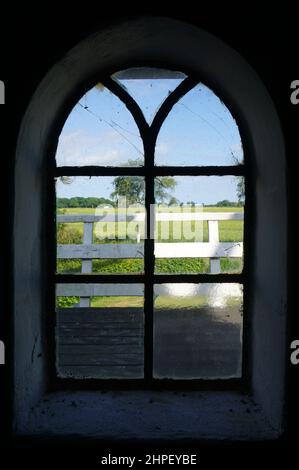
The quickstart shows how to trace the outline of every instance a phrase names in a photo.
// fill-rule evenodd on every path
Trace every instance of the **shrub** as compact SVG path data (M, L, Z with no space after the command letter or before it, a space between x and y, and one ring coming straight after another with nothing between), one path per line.
M80 299L79 297L69 296L70 297L63 296L61 297L57 297L56 300L56 306L59 308L66 308L75 306L75 304L79 303Z
M57 226L57 243L60 244L81 244L82 242L82 236L79 230L76 228L71 227L70 224L62 223L58 223Z

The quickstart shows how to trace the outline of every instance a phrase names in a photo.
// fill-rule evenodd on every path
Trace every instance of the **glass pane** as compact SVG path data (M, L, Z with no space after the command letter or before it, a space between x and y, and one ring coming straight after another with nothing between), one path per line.
M153 370L154 378L189 379L223 379L241 377L242 349L242 307L243 303L242 286L238 284L163 284L154 286L154 347Z
M156 200L155 215L155 272L162 274L209 273L213 274L222 273L241 273L243 268L243 233L244 201L244 178L232 176L176 176L174 177L160 177L155 179L155 196Z
M243 152L241 139L236 122L228 109L212 90L200 83L177 102L162 125L157 141L155 159L156 165L165 166L184 166L235 165L243 162Z
M117 177L84 177L58 178L56 182L57 208L57 272L61 273L76 274L80 273L89 274L134 274L143 272L144 268L143 256L144 252L144 226L145 222L144 209L144 178L136 176L121 176Z
M144 341L143 284L57 284L56 289L56 369L59 377L70 378L98 378L102 379L125 378L143 378L144 363L143 356Z
M144 162L143 144L136 124L132 116L124 104L113 94L100 84L99 84L84 95L72 110L67 119L60 135L56 155L57 166L82 166L95 165L112 167L117 166L141 166Z
M121 71L113 75L113 79L122 85L137 103L142 111L148 123L150 124L162 103L167 97L186 77L183 73L179 72L162 69L141 67L139 68L133 68Z

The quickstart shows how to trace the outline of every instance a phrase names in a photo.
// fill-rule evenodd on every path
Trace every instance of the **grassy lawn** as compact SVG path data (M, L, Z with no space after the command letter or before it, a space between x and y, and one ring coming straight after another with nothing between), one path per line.
M208 273L210 269L210 260L206 258L171 258L167 259L156 259L155 269L157 273L165 274L190 273ZM129 274L142 273L144 269L143 259L99 259L92 261L93 273L106 274ZM126 222L119 222L115 227L115 223L107 223L105 229L105 239L99 240L96 235L96 226L94 226L93 243L135 243L136 226L132 224L126 227ZM191 297L181 297L159 296L155 302L155 309L195 308L206 305L207 299L199 296ZM91 297L91 307L136 307L143 308L143 297L125 296L117 296L113 297ZM83 223L57 223L57 242L63 244L81 244L83 240ZM220 242L243 242L243 221L228 221L218 221ZM158 242L177 242L208 241L208 222L204 221L202 227L202 232L198 238L191 241L187 232L187 238L182 235L179 239L172 237L173 233L180 233L179 226L174 227L173 222L169 223L169 230L170 236L168 240L161 239L161 232L165 229L163 221L158 223ZM57 272L75 274L81 272L82 263L81 259L57 260ZM220 260L221 272L235 273L242 271L242 259L224 258ZM72 208L68 209L58 209L57 214L95 214L96 210L89 208ZM243 212L243 207L203 207L204 212ZM59 307L70 307L75 305L80 301L79 297L61 297L56 300ZM228 305L238 305L241 299L231 298L227 300ZM124 239L118 238L127 228L130 238ZM192 222L189 229L194 232L194 222ZM107 213L112 213L112 209L107 209ZM164 212L168 210L164 208L160 210ZM117 239L111 239L115 234ZM122 214L126 210L120 210Z
M96 243L123 243L135 242L137 224L132 222L108 222L102 223L94 224L93 242ZM202 231L197 238L193 234L195 227L195 221L192 221L189 228L183 230L182 222L158 222L157 227L158 236L157 241L162 242L179 242L177 241L188 242L201 241L208 242L208 221L202 222ZM218 221L219 229L220 241L228 242L243 241L243 221L237 220ZM78 244L83 242L83 223L58 223L58 243L74 243ZM70 208L68 209L58 209L57 213L72 214L95 214L95 209L87 208ZM243 212L243 207L204 207L204 212ZM139 223L141 235L144 232L144 223ZM167 239L162 239L162 233L166 234ZM109 208L106 213L113 212ZM62 237L64 228L65 238ZM119 210L120 214L124 210ZM199 227L201 230L201 223ZM184 230L186 236L184 237Z
M156 259L155 270L156 274L186 274L209 273L210 269L210 261L206 258L170 258L168 259ZM93 260L93 273L106 274L139 274L144 272L144 264L142 259L105 259L101 260ZM70 260L58 260L57 265L58 272L72 274L77 274L81 273L82 262L78 259L72 259ZM242 269L242 263L241 259L225 258L220 259L221 272L226 273L239 273Z
M82 208L71 208L57 209L57 214L64 215L71 214L95 214L98 209L92 208ZM228 207L203 206L203 212L243 212L244 210L243 206L237 207L232 207L226 206ZM166 212L170 210L165 207L157 209L160 212ZM108 208L104 210L108 214L113 212L113 208ZM130 212L140 211L140 208L130 208ZM118 209L120 213L125 213L125 209ZM193 212L197 208L195 208L190 211ZM195 211L200 211L198 209Z
M203 209L204 212L244 212L244 206L234 207L227 206L225 207L206 206Z
M203 296L183 297L159 296L155 299L155 309L168 309L172 310L179 309L185 309L200 308L208 305L208 298ZM143 297L137 296L109 296L105 297L91 297L91 307L104 308L144 308L144 301ZM60 307L72 307L80 301L79 297L71 297L67 299L64 297L57 297L57 305ZM231 297L226 299L226 305L232 307L238 306L241 307L242 298L238 297Z

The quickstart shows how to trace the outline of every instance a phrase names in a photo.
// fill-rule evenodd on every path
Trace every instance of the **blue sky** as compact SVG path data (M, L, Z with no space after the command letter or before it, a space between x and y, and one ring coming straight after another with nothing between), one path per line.
M157 141L155 159L156 165L230 165L243 160L243 152L237 125L229 111L212 91L200 83L177 103L162 126ZM76 166L91 165L124 166L131 160L135 166L143 161L143 148L137 127L130 113L118 98L105 89L92 88L73 109L64 125L59 141L56 156L57 166ZM177 177L178 183L173 195L181 201L194 200L200 203L213 203L223 199L236 200L236 179L232 177L206 177L188 178ZM176 88L182 79L156 79L139 79L121 80L122 83L137 102L144 113L146 119L150 124L160 105L170 92ZM109 197L112 190L111 179L99 178L88 179L76 177L72 184L67 185L57 182L57 196L62 197L82 196Z

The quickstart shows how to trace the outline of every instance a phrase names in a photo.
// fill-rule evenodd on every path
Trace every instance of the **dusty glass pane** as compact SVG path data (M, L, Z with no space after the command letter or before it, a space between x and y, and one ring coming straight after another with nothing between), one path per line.
M119 177L85 177L57 178L56 184L57 206L57 272L61 273L76 274L82 273L87 274L134 274L144 272L144 178L135 176L121 176Z
M56 155L57 166L82 166L95 165L112 167L117 166L141 166L144 162L143 144L136 124L126 106L114 95L100 84L87 92L74 107L67 119L60 135Z
M154 345L153 372L155 378L188 379L224 379L241 377L242 349L242 309L243 303L242 284L168 284L154 285Z
M132 97L137 103L141 109L148 123L150 124L162 103L167 97L186 77L182 72L173 71L162 69L142 67L137 68L133 68L121 71L113 75L113 79L119 83Z
M177 102L164 122L158 136L155 157L155 165L168 166L181 166L235 165L243 162L243 152L241 139L237 125L229 110L217 96L208 88L202 84L199 84Z
M98 378L102 379L125 378L143 378L144 361L143 356L144 341L143 284L57 284L56 289L56 369L59 377L68 378Z
M179 274L208 273L212 274L225 273L239 273L243 270L244 178L232 176L174 176L155 178L155 191L156 205L153 217L155 217L155 272L159 274Z

